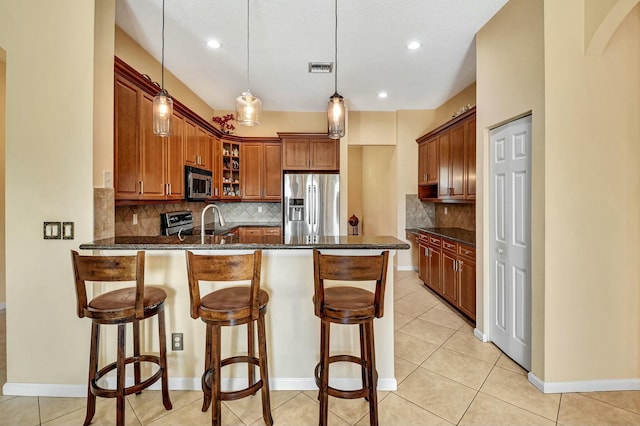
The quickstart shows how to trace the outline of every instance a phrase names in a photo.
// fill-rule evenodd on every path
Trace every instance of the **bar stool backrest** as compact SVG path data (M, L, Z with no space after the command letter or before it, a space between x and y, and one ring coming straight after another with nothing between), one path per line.
M385 291L388 260L388 251L384 251L379 255L355 256L341 256L321 254L319 250L313 250L314 266L315 314L320 317L324 302L324 280L349 281L376 281L374 296L375 312L375 318L382 318L384 311L384 297Z
M88 305L86 286L86 282L118 282L131 281L136 282L135 313L135 317L140 319L144 318L144 278L145 258L144 251L138 251L136 255L122 256L81 256L77 251L71 250L76 288L77 304L77 313L78 317L83 318Z
M190 251L186 251L187 261L187 267L191 305L191 317L195 319L199 318L199 309L201 302L200 281L250 281L251 315L252 320L259 319L259 296L262 251L257 249L254 253L242 255L197 255Z

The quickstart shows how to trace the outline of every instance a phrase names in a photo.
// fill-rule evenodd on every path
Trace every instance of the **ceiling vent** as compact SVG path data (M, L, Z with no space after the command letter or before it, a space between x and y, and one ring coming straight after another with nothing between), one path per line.
M308 66L309 73L331 73L333 70L333 62L310 62L309 61Z

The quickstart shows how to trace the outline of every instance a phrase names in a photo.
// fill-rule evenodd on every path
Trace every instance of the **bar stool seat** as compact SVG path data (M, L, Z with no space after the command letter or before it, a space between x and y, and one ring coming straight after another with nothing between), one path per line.
M319 424L326 425L328 417L328 396L347 399L364 398L369 401L370 425L378 425L377 400L377 384L378 376L375 366L375 350L373 320L383 316L384 297L388 259L388 250L374 256L342 256L324 255L315 249L313 253L314 265L314 304L315 314L321 321L320 361L315 368L315 380L319 390L320 409ZM331 323L359 326L360 342L360 356L342 354L329 356L330 328ZM329 386L329 365L338 362L349 362L361 365L362 387L354 390L342 390ZM354 282L375 281L375 292L358 287L341 285L325 288L325 281L349 281Z
M212 425L221 425L221 400L235 400L253 395L261 389L263 418L266 425L271 426L273 422L270 403L265 323L269 294L260 288L261 250L257 250L253 253L246 255L197 255L191 252L186 252L191 305L191 316L195 319L200 318L206 325L205 366L201 381L204 395L202 412L212 406ZM221 326L234 326L247 324L248 355L239 355L221 359ZM248 367L248 384L244 389L233 391L221 391L221 368L235 363L246 363ZM213 291L203 296L200 295L200 281L219 282L250 281L250 286L233 286ZM254 342L255 338L254 324L257 324L258 348L258 357L255 356ZM255 366L259 366L260 376L259 380L255 380Z
M86 317L92 320L91 343L89 367L87 409L84 425L90 424L95 414L96 397L116 398L116 422L118 426L125 425L125 396L139 393L159 380L162 384L162 398L165 409L173 409L169 398L164 315L164 305L167 295L163 289L144 285L144 252L140 251L134 256L80 256L77 251L72 251L72 260L76 285L77 313L80 318ZM118 325L118 339L117 360L106 365L98 370L100 331L100 325ZM160 351L158 355L141 354L140 345L140 321L158 315L159 341ZM86 282L123 282L134 281L137 286L113 290L99 295L90 300L87 299ZM131 322L133 329L133 356L126 356L126 326ZM115 389L107 388L100 385L100 380L114 369L117 373ZM141 375L141 363L152 363L158 366L157 371L143 381ZM128 363L134 365L134 385L125 386L125 367Z

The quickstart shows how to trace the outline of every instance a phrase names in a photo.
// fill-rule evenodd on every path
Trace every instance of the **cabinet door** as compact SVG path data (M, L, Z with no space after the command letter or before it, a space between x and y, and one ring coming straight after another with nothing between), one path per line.
M433 290L440 294L444 293L443 292L442 277L442 252L440 248L436 248L430 247L429 253L428 264L429 262L428 269L430 274L429 279L431 285L430 286Z
M211 160L211 150L210 141L207 133L201 126L196 126L196 132L198 163L198 167L207 170L212 171Z
M438 183L438 196L441 198L449 198L450 187L449 176L449 168L451 144L450 132L448 131L438 136L438 159L439 168L438 174L439 178Z
M219 198L221 193L222 169L222 145L220 139L219 139L212 135L208 135L210 147L211 147L211 159L212 181L212 198Z
M185 120L184 125L184 157L185 165L196 167L198 166L198 147L196 129L196 125L192 122L188 120Z
M309 139L283 139L283 157L282 164L283 170L307 170L309 166Z
M265 143L263 156L264 162L264 174L263 197L266 200L280 201L282 198L282 145L279 143Z
M449 174L449 194L451 197L460 198L464 196L465 147L465 139L467 127L466 122L456 126L451 130L450 143Z
M442 251L442 268L441 272L442 284L442 295L453 304L457 304L457 280L455 267L456 263L456 257L446 251Z
M437 184L438 182L438 138L435 137L427 141L426 156L426 184Z
M419 144L418 157L418 185L423 185L427 183L428 177L427 178L428 172L427 173L428 164L427 166L428 158L428 142L424 142Z
M263 174L263 144L259 143L244 143L242 146L242 154L243 166L241 170L242 194L242 198L246 200L258 200L262 198Z
M459 294L457 306L471 318L475 321L476 315L476 267L475 262L463 258L458 261Z
M465 197L468 199L475 199L476 193L476 125L475 114L472 119L469 120L465 141L465 174L466 178L465 187Z
M179 114L174 112L172 118L172 136L165 138L166 150L166 155L167 199L184 199L184 151L183 147L184 125L184 118Z
M309 168L311 170L315 170L332 171L339 170L339 140L329 139L309 139L309 159L310 163Z
M153 96L142 92L141 103L140 126L140 160L141 199L151 200L160 199L165 199L166 180L165 177L165 152L163 146L163 138L154 134L152 122Z
M139 89L125 81L115 78L114 107L114 186L116 199L136 199L139 194L139 179L138 175L139 153L138 128L139 116Z
M419 277L426 285L430 286L429 268L429 264L428 247L424 245L420 244L418 245L419 251L418 255L419 263L418 273Z

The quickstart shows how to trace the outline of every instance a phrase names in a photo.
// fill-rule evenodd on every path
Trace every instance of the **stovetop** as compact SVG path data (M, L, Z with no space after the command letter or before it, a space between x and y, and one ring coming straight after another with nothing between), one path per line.
M173 235L177 234L186 235L191 235L193 231L193 213L190 211L177 211L173 212L168 212L160 214L161 231L161 235Z

